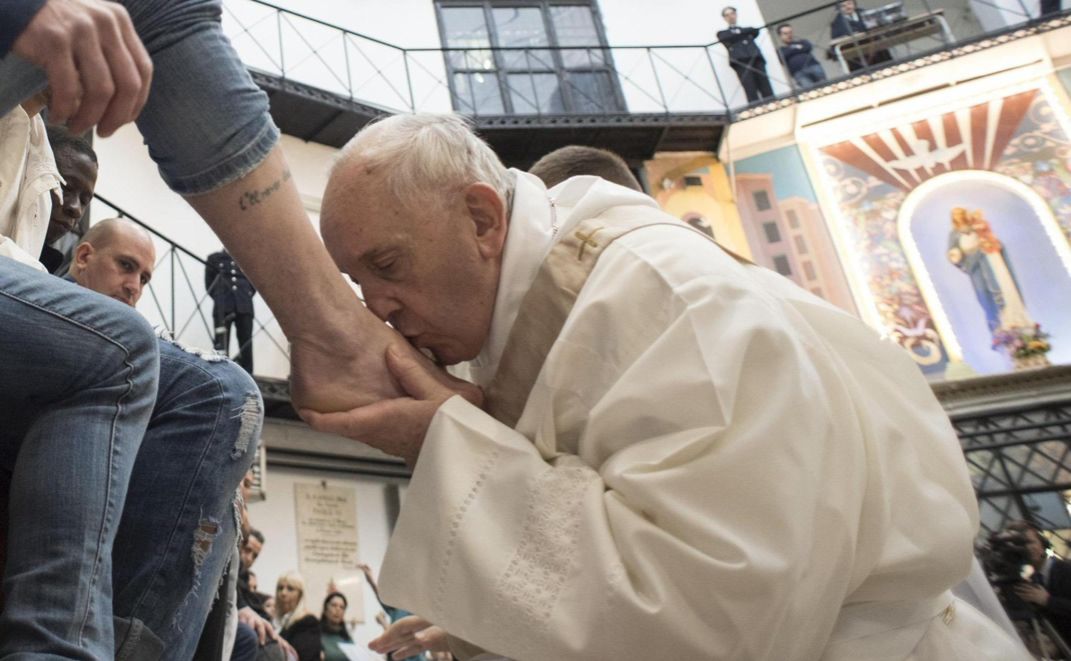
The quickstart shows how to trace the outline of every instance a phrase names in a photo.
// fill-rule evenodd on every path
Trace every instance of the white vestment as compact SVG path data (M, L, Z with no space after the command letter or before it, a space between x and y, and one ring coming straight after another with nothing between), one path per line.
M605 247L544 363L515 430L456 397L443 404L431 423L382 569L382 597L489 651L522 660L615 659L849 660L872 659L976 660L1030 658L996 626L947 591L969 573L978 515L963 456L947 417L909 356L856 319L767 270L739 263L690 229L662 225L631 232ZM656 204L645 196L591 177L573 178L547 193L535 178L519 173L489 341L469 374L484 386L494 374L523 297L554 240L616 206Z
M38 114L30 118L19 105L0 118L0 256L9 257L38 269L45 270L37 259L44 244L50 219L53 190L60 191L62 183L47 136L45 124Z

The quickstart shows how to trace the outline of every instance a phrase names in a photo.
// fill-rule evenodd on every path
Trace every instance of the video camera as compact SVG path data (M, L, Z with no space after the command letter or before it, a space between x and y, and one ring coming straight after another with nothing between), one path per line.
M1028 580L1032 572L1030 555L1027 545L1028 541L1026 535L1019 531L1005 530L991 534L980 552L982 563L989 581L994 586L1008 585Z

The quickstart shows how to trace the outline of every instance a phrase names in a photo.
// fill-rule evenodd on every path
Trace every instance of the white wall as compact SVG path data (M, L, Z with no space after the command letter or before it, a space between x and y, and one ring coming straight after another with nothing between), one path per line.
M261 554L253 568L260 592L273 593L277 578L288 571L299 569L294 488L295 483L319 484L325 479L329 486L344 486L356 489L358 547L360 559L371 566L377 578L385 554L389 537L389 527L386 515L386 482L377 479L339 474L325 474L315 471L268 467L266 480L267 498L248 506L252 525L264 533L266 540ZM363 608L365 623L357 626L354 635L355 642L363 646L383 630L375 621L375 616L381 609L370 589L364 588ZM319 617L326 586L307 585L306 607Z

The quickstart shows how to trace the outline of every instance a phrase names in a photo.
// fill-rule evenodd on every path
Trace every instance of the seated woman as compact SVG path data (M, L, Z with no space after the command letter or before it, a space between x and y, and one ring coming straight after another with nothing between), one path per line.
M345 623L345 613L349 603L346 598L341 592L332 592L325 599L320 621L321 641L325 661L349 661L350 657L339 647L340 643L353 643Z
M320 661L321 657L320 627L316 617L305 608L304 600L305 592L305 580L296 572L288 572L278 579L275 597L276 619L274 624L284 639L292 645L298 654L298 661Z

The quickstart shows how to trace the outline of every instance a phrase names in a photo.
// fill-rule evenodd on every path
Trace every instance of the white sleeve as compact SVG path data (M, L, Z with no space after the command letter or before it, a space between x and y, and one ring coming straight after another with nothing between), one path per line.
M14 241L7 237L0 235L0 257L5 257L10 258L37 269L43 272L47 272L45 268L39 261L24 250Z
M855 543L867 488L867 457L848 385L791 329L792 319L768 300L726 282L692 282L676 287L648 278L644 286L601 287L568 322L536 387L553 393L530 438L501 424L457 396L446 403L433 419L382 571L384 599L439 624L449 632L486 649L518 659L819 659L845 598L867 573L869 558L857 563ZM643 269L621 256L612 273L627 284L630 269ZM556 447L573 450L547 461L537 448Z

